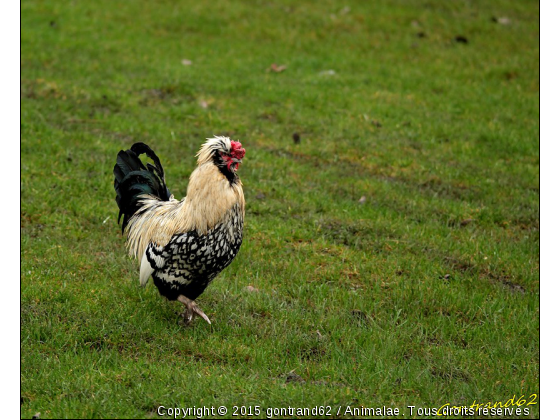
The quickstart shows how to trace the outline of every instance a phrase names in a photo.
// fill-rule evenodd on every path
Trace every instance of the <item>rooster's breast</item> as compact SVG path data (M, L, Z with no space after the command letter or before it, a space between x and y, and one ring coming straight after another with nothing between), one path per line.
M192 300L196 299L205 289L213 279L233 261L241 246L243 233L243 216L239 206L235 206L228 213L224 219L205 234L201 234L196 230L175 234L164 248L152 246L147 254L149 260L151 254L154 260L159 256L164 262L163 266L155 270L153 274L154 283L158 288L161 294L174 301L181 294Z

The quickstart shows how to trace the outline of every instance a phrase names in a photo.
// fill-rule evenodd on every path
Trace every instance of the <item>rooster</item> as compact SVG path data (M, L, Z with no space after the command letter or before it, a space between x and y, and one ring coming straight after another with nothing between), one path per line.
M141 261L139 279L141 286L145 286L151 276L161 295L172 301L177 300L185 306L183 317L186 324L190 324L196 314L211 324L209 319L195 302L215 277L231 263L239 251L242 241L245 205L243 190L237 171L246 151L240 143L225 137L217 136L203 143L197 155L199 165L191 174L185 199L177 201L166 186L163 168L158 157L150 147L143 143L136 143L128 150L119 152L114 170L116 199L119 209L118 224L123 215L122 233L127 235L127 244L130 254ZM145 166L138 157L144 153L154 162Z

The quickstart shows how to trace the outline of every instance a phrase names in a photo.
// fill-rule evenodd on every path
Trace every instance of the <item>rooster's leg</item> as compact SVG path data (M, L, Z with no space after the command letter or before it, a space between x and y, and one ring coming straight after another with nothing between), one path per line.
M194 301L188 298L183 295L180 295L177 300L182 303L185 307L185 311L183 314L184 319L186 324L189 325L193 321L194 315L198 315L211 325L211 322L207 316L198 306Z

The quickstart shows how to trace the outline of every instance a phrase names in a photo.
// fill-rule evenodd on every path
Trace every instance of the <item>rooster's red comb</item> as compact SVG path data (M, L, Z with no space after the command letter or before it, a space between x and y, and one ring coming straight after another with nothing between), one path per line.
M242 159L245 155L245 150L242 146L241 142L235 141L231 141L231 155L235 157L235 158Z

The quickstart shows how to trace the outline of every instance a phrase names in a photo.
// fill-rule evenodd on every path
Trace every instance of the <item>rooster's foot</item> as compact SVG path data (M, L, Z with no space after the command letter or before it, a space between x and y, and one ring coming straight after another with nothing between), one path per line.
M188 298L183 295L180 295L177 300L185 306L185 310L183 314L184 321L186 325L190 325L194 319L194 315L197 315L204 319L209 325L211 322L207 316L198 306L195 301Z

